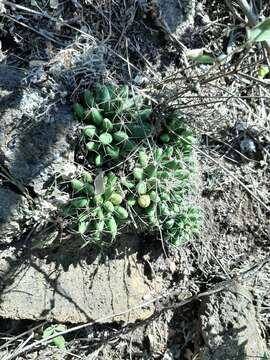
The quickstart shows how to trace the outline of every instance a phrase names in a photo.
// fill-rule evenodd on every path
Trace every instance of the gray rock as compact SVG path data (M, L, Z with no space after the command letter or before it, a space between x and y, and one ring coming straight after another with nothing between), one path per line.
M240 143L240 149L242 153L242 154L246 155L250 157L253 157L256 153L256 145L252 138L245 137Z
M22 196L17 194L11 190L7 188L2 187L0 190L0 244L6 243L10 243L14 237L19 237L22 232L22 227L24 219L24 209L26 201Z
M176 34L181 32L181 29L187 25L193 23L195 11L195 0L140 0L139 3L144 12L149 13L156 25L167 32L174 33Z
M1 190L0 213L0 224L1 230L0 242L10 243L14 239L18 239L23 223L23 212L20 207L20 196L13 192L17 186L18 194L24 193L25 188L31 186L38 196L45 190L44 185L56 172L61 173L67 169L73 154L66 139L73 124L73 117L70 107L55 101L58 105L50 105L45 94L41 90L28 88L22 84L26 74L15 68L0 65L0 173L3 169L7 175L3 184L6 187Z
M151 296L150 285L145 281L143 265L137 259L136 251L131 255L116 256L108 261L99 261L97 257L94 261L81 260L70 264L67 269L55 262L38 258L32 255L28 257L13 249L13 251L8 250L0 252L0 283L2 288L0 292L0 317L6 318L39 320L44 319L61 322L82 323L125 311L144 302L144 298ZM146 318L152 314L154 310L153 306L145 306L117 317L111 317L101 322L124 321L133 321ZM125 242L129 245L134 239L127 237Z
M158 5L160 10L160 14L161 18L171 32L177 32L178 26L190 20L190 14L194 11L195 5L195 1L185 0L157 0Z
M50 114L46 97L41 91L26 88L21 85L22 81L22 74L16 70L11 70L0 66L0 103L1 107L0 114L0 131L1 135L0 144L0 148L4 163L8 168L12 176L24 185L33 185L39 181L43 182L47 179L39 179L40 173L44 172L49 174L52 170L53 163L57 162L58 169L61 161L67 163L69 145L66 141L66 136L70 130L73 120L71 107L61 104L56 106Z
M236 283L230 288L218 293L214 294L205 299L201 307L201 314L200 318L202 335L205 343L205 347L201 355L201 360L229 360L236 359L238 360L250 358L258 358L264 355L266 347L261 335L258 323L251 293L242 285Z

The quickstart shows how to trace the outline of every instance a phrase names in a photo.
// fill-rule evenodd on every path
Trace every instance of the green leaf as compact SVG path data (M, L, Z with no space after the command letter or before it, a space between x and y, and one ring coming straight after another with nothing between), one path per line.
M214 64L214 58L211 56L207 54L205 54L205 49L201 48L199 49L191 49L193 50L188 49L186 52L187 59L188 58L202 64L210 64L210 65Z
M258 78L260 79L264 79L269 72L269 67L265 65L261 65L258 70Z
M66 330L66 326L61 324L57 324L56 326L55 324L55 331L58 332L62 332Z
M201 55L200 55L196 57L195 57L191 59L201 64L206 64L213 65L214 63L214 58L209 55L203 54Z
M45 339L49 337L54 334L55 330L55 325L53 325L48 327L43 331L42 338Z
M49 337L58 333L66 330L66 326L64 325L59 324L57 325L52 325L48 327L43 331L42 338L45 339L49 338ZM52 340L52 341L56 347L57 346L60 349L64 349L65 347L65 338L62 336L58 336L53 339Z
M53 342L57 348L58 347L60 349L65 349L65 338L62 336L58 336L54 338L53 341Z
M270 40L270 18L266 18L266 19L259 23L254 27L250 29L247 29L247 32L248 40L252 42L261 42Z

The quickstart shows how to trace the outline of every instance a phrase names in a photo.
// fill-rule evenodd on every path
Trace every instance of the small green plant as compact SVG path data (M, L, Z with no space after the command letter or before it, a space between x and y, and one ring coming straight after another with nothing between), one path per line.
M261 81L262 80L269 74L269 67L266 65L260 65L258 69L258 77Z
M181 115L174 113L167 114L162 124L162 129L157 133L151 121L152 108L144 104L144 100L140 95L130 96L128 86L102 85L96 85L94 89L85 91L81 97L79 102L74 105L75 114L82 124L80 147L79 151L84 160L83 164L88 170L81 171L79 175L66 184L66 189L70 194L70 201L64 210L64 215L69 217L74 230L92 243L101 244L107 239L113 239L122 232L124 227L132 223L142 229L149 231L161 230L164 239L176 245L180 245L189 240L199 231L200 219L200 210L187 203L186 198L191 192L191 185L193 173L193 164L191 154L194 140L191 131L187 130ZM109 169L113 166L114 172Z
M66 326L65 325L57 324L53 324L48 327L44 329L42 335L42 339L46 339L50 337L66 330ZM53 338L52 341L56 347L57 347L60 349L65 349L65 338L61 335Z

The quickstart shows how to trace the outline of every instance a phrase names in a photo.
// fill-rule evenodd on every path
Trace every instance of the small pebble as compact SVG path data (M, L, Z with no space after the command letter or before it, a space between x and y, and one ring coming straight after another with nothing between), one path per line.
M245 138L240 142L240 146L241 152L245 155L254 155L256 152L256 145L254 141L250 138Z

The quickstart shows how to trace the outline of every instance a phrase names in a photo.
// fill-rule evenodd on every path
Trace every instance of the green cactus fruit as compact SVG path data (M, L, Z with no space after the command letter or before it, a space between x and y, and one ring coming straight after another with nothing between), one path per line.
M127 199L127 205L132 207L132 206L136 205L136 199L135 199L131 197Z
M140 207L145 208L149 207L151 203L150 196L148 195L141 195L138 199L138 203Z
M145 148L139 151L139 160L140 164L144 169L147 166L149 159L146 153Z
M117 183L118 179L118 178L113 172L109 172L108 176L107 177L107 185L108 187L112 187Z
M170 211L167 205L162 203L159 207L160 214L163 216L168 216L170 215Z
M164 228L166 229L170 229L174 226L175 222L175 220L173 219L169 219L171 220L167 220L164 224Z
M163 154L164 158L168 158L172 157L173 153L174 153L174 149L173 146L167 146L166 149L165 149Z
M175 214L179 214L180 210L179 206L178 205L174 203L172 206L172 210Z
M75 192L79 192L83 190L84 186L83 182L81 182L81 181L77 179L73 179L71 182L71 186L72 188Z
M158 196L156 192L155 191L151 191L149 195L151 200L151 201L156 202L158 201Z
M89 204L89 200L85 198L81 197L76 198L72 199L70 203L72 207L78 209L87 207Z
M99 137L100 142L104 145L109 145L113 140L112 136L110 135L112 134L106 133L102 133Z
M111 97L109 88L105 85L97 85L95 90L96 92L96 98L99 105L105 112L109 112L110 110L111 101Z
M82 222L79 222L78 227L78 231L80 234L84 234L87 230L89 225L89 222L84 221L80 221Z
M89 122L90 121L94 122L95 125L100 126L102 125L103 121L103 117L99 110L93 107L94 108L92 108L86 112L86 118Z
M76 116L77 117L82 120L84 119L85 115L85 111L83 107L83 106L78 103L75 103L73 106L74 112Z
M107 118L104 118L103 122L102 123L102 128L106 131L111 131L113 129L113 125L111 121Z
M95 195L94 197L94 201L97 206L98 204L98 206L103 204L103 199L102 195Z
M95 225L97 231L101 233L102 232L103 232L105 225L105 221L103 220L99 220L101 221L97 221Z
M145 182L144 181L140 181L136 186L136 191L137 191L139 195L142 195L146 194L147 190L147 187Z
M121 204L123 200L123 199L121 195L117 193L113 193L110 198L110 202L111 201L113 205L117 206Z
M87 125L89 126L85 126L83 130L83 133L85 137L87 137L92 138L96 133L96 127L93 125Z
M127 140L128 140L129 137L128 134L122 131L118 131L114 133L113 136L114 140L118 143L123 142Z
M121 220L124 220L128 218L128 213L126 209L124 207L120 206L116 206L114 210L114 213L117 218Z
M170 201L170 195L167 193L163 191L162 193L161 191L160 197L162 201Z
M98 168L99 167L103 165L103 159L102 155L98 154L95 159L95 164Z
M169 135L170 134L164 133L160 136L160 140L164 143L166 143L166 144L170 142L171 139Z
M134 168L133 173L134 178L137 180L142 180L144 175L144 170L141 168Z
M158 147L154 149L154 157L155 161L159 162L162 158L163 154L163 149L159 147Z
M93 181L93 177L91 173L87 171L83 171L82 176L83 181L85 182L92 183Z
M113 239L116 237L117 233L117 224L114 218L115 217L110 217L110 218L105 220L105 225L106 223L107 228Z
M96 151L98 149L98 145L94 142L92 141L90 141L85 144L87 145L85 145L87 150L91 152L92 151Z
M89 196L93 196L95 194L95 190L93 185L89 183L86 183L85 185L84 192Z
M135 187L134 183L128 180L124 177L122 178L121 179L121 184L127 188L128 189L133 189Z
M96 208L96 215L97 219L102 220L104 220L105 217L103 211L101 207L100 206Z
M103 208L108 212L112 212L114 211L114 207L113 203L109 201L105 201L103 205Z
M90 90L88 90L88 89L84 91L84 96L83 94L84 102L85 106L89 108L92 108L96 106L95 101L93 94Z
M109 156L114 160L115 160L119 159L120 153L120 149L116 146L107 146L106 148L106 152L108 156Z

